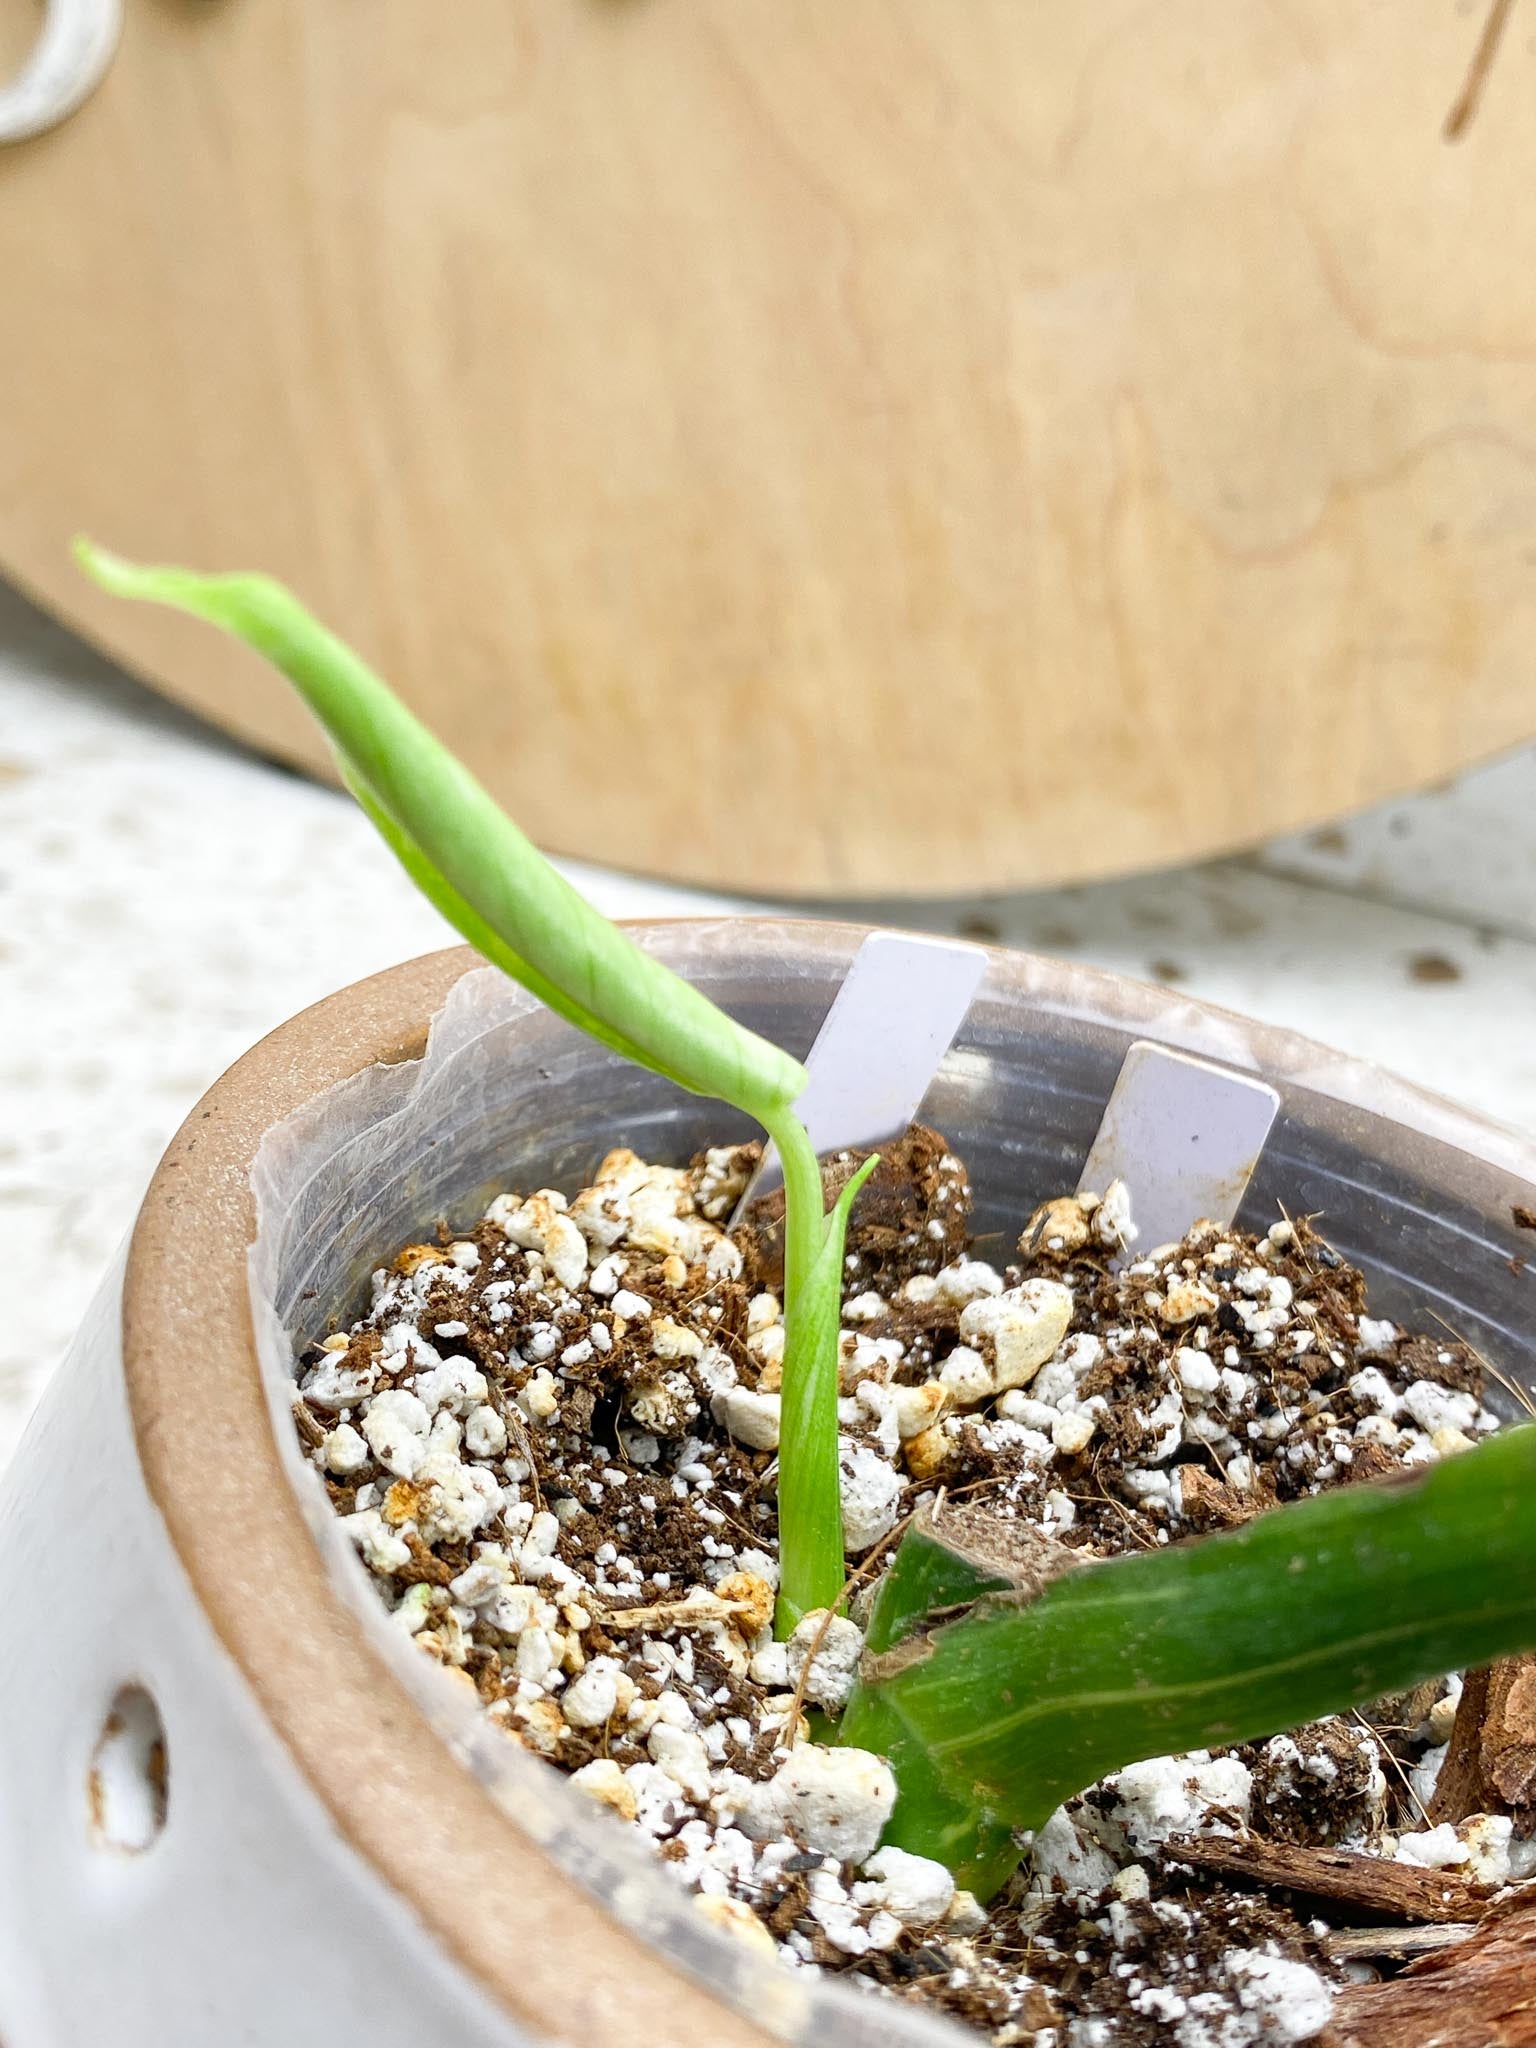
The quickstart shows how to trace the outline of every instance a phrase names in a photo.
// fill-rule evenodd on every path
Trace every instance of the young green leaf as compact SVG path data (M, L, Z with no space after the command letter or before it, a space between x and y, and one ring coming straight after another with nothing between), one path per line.
M354 778L372 796L371 814L391 820L429 874L540 978L538 993L560 992L568 1017L578 1011L655 1068L695 1092L719 1097L761 1120L791 1104L805 1086L804 1069L787 1054L739 1025L605 919L546 861L477 781L357 656L309 615L285 587L257 575L204 576L180 568L137 566L81 540L75 550L84 568L109 592L175 607L216 624L268 657L298 689Z
M345 782L415 885L477 950L561 1016L617 1053L688 1088L730 1102L760 1120L779 1147L786 1181L785 1347L780 1462L781 1629L791 1627L802 1611L836 1599L843 1579L836 1403L841 1266L848 1209L870 1166L854 1181L830 1218L824 1218L820 1169L808 1136L792 1108L807 1079L799 1062L736 1023L602 917L553 869L484 790L355 654L316 622L282 586L260 576L203 576L181 569L134 566L81 540L79 561L107 590L180 608L222 627L269 658L294 684L329 735Z
M974 1601L965 1581L999 1575L996 1557L974 1554L968 1528L939 1518L904 1539L895 1587L884 1588L880 1637L838 1731L843 1741L884 1750L903 1791L887 1840L946 1861L962 1880L985 1888L1000 1881L998 1828L1036 1829L1062 1801L1113 1769L1147 1757L1255 1739L1446 1672L1536 1645L1536 1426L1517 1427L1412 1479L1346 1488L1274 1510L1236 1531L1050 1576L1060 1558L1003 1592L985 1588ZM969 1605L959 1619L933 1609L935 1572Z

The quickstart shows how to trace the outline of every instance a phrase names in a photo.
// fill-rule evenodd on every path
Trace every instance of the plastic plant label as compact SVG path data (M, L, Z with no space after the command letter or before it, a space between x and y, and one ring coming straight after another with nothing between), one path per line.
M985 949L964 941L878 930L863 940L805 1062L810 1079L795 1107L818 1153L874 1145L904 1131L913 1120L940 1063L964 1020L988 965ZM776 1155L770 1150L737 1208L781 1183Z
M1252 1076L1148 1041L1137 1041L1128 1050L1078 1183L1079 1191L1101 1193L1118 1178L1128 1189L1139 1252L1177 1241L1202 1216L1223 1225L1234 1220L1280 1105L1276 1089Z

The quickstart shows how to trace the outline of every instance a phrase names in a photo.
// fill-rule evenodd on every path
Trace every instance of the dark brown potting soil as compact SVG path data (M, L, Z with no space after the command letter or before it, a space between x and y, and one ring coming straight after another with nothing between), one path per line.
M855 1625L772 1643L783 1206L775 1197L726 1229L757 1156L744 1147L711 1151L677 1172L612 1153L589 1190L503 1197L465 1230L405 1248L377 1273L369 1310L300 1365L295 1411L302 1442L387 1606L420 1649L476 1694L489 1719L641 1835L719 1927L795 1969L844 1974L1031 2048L1229 2048L1322 2038L1333 2005L1355 2025L1364 1982L1405 1968L1472 1930L1500 1890L1536 1869L1536 1668L1514 1659L1460 1693L1455 1679L1241 1749L1137 1764L1086 1790L1022 1848L1018 1877L983 1913L934 1866L878 1849L880 1765L839 1789L850 1823L787 1791L810 1749L799 1707L836 1712L859 1652ZM1281 1217L1262 1235L1199 1223L1177 1247L1131 1247L1123 1191L1056 1199L1019 1218L1018 1246L993 1263L970 1243L966 1170L939 1135L917 1128L884 1161L855 1208L845 1283L841 1427L849 1572L873 1558L852 1606L854 1624L907 1515L942 1492L1098 1557L1187 1539L1309 1493L1450 1457L1497 1424L1480 1359L1449 1331L1408 1332L1370 1314L1364 1281L1308 1219ZM854 1170L847 1154L827 1166L834 1185Z

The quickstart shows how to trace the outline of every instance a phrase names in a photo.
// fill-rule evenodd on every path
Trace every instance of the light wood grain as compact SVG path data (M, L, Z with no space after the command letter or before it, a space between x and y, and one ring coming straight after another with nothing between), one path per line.
M318 766L315 734L258 666L180 621L110 604L77 581L64 550L80 526L132 553L272 568L368 651L552 848L727 886L813 893L973 889L1097 874L1183 858L1320 818L1443 772L1536 732L1536 0L1518 0L1458 141L1444 136L1484 27L1481 9L1381 0L690 0L327 0L142 1L101 94L62 131L0 155L0 564L118 656L267 747Z

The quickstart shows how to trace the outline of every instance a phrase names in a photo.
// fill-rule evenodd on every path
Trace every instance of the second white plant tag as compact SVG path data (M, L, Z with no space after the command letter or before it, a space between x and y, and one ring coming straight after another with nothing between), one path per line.
M1180 1239L1199 1217L1226 1225L1235 1217L1278 1110L1276 1089L1250 1075L1147 1041L1137 1041L1128 1050L1079 1181L1079 1190L1101 1194L1117 1178L1128 1188L1138 1251L1146 1251Z

